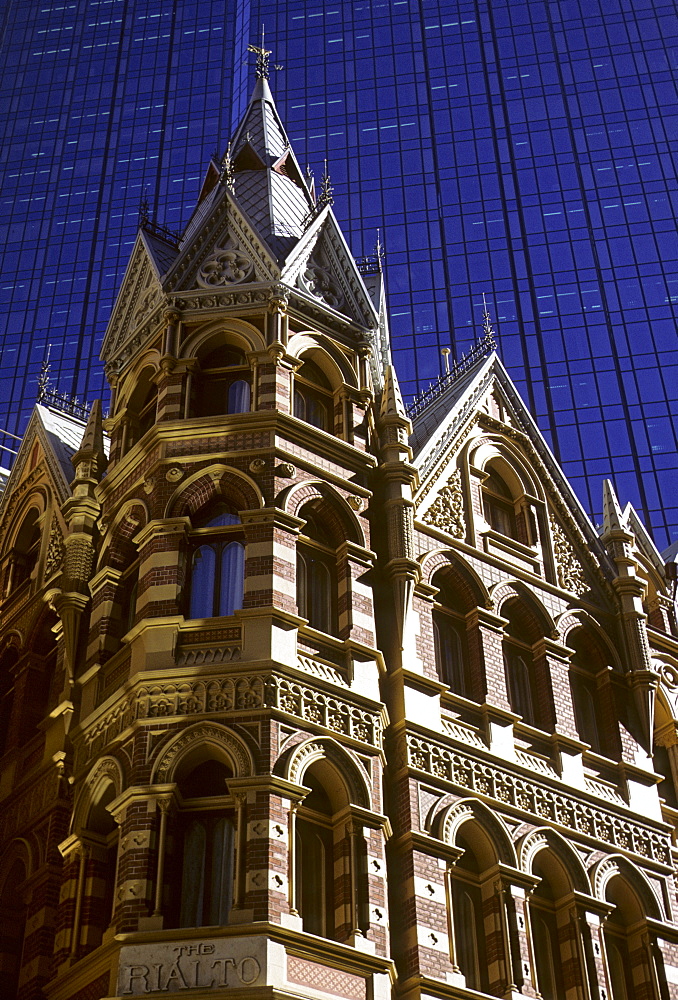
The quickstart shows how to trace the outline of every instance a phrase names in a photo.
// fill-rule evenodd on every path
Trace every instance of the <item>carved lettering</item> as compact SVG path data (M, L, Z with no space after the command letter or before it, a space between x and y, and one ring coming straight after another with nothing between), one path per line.
M136 996L159 993L172 993L180 991L251 987L259 982L262 974L262 965L258 958L251 954L241 954L244 946L249 952L252 947L251 942L239 942L232 939L232 943L191 942L172 945L157 945L152 948L154 961L124 961L126 951L129 958L143 958L148 946L124 948L119 976L119 993L123 996ZM232 954L217 956L218 952L227 949ZM166 956L165 961L158 962L156 958Z

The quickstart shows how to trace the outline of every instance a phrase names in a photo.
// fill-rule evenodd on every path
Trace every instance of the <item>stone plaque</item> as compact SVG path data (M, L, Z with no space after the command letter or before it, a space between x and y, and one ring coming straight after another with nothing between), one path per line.
M202 940L179 940L172 942L157 942L125 946L121 949L118 979L118 995L122 997L183 992L190 990L233 989L263 985L266 981L267 940L262 937L239 938L224 937Z

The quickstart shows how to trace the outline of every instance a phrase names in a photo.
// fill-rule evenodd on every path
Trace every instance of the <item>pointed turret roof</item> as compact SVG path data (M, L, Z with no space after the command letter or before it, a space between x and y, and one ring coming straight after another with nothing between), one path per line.
M249 104L222 160L222 176L228 171L233 192L242 207L277 259L281 264L304 231L304 223L313 211L315 203L303 173L295 156L276 107L267 77L267 67L258 59L257 77ZM190 241L221 192L216 175L216 163L212 159L203 184L199 204L185 231L182 242Z
M257 76L250 102L222 158L211 157L196 208L180 238L154 222L143 222L105 335L101 357L120 372L144 347L171 296L189 294L189 302L205 292L246 286L264 297L272 286L287 288L291 303L300 310L311 309L332 327L349 330L361 339L367 336L372 349L373 378L378 387L390 356L382 286L369 292L331 209L331 188L326 170L322 195L316 200L295 156L277 110L267 79L267 52L251 46L258 55Z

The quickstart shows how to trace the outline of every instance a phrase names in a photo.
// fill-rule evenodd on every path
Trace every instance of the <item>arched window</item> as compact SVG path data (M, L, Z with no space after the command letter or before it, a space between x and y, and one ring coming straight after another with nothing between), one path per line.
M530 915L537 986L541 996L546 1000L565 1000L563 966L559 940L557 900L562 893L554 887L549 868L554 869L560 877L555 881L556 886L564 879L560 864L552 858L542 858L542 851L535 862L533 871L541 880L530 897Z
M484 514L486 520L494 530L507 537L518 538L514 498L507 484L500 474L491 465L488 470L488 475L482 485Z
M311 791L304 801L303 809L297 819L295 831L296 849L297 906L302 917L303 930L321 936L332 937L334 930L334 871L332 813L330 801L321 783L309 774L303 779Z
M485 932L483 920L481 865L471 844L467 838L460 833L457 838L457 846L465 851L454 866L453 873L451 899L453 911L454 945L454 961L464 976L466 986L471 989L485 991L489 990L487 957L485 953Z
M606 723L606 715L611 715L612 703L608 677L607 660L604 649L588 627L574 629L568 636L568 644L573 650L569 671L569 679L576 725L578 734L581 740L589 744L595 753L608 754L610 741L609 727Z
M323 523L320 511L313 501L303 507L299 515L306 520L299 540L297 554L297 603L299 614L308 619L310 627L329 634L335 634L337 627L337 567L333 539Z
M87 884L92 887L88 890L88 906L86 914L86 929L87 952L100 946L103 934L110 924L113 916L119 837L119 827L106 807L116 798L115 787L110 783L91 808L81 837L88 847Z
M19 530L10 558L10 564L11 568L8 581L9 586L8 596L29 580L39 559L41 538L38 512L36 508L32 508L27 514Z
M24 863L18 858L11 866L0 892L0 967L2 971L2 995L9 1000L15 1000L18 994L20 972L23 964L23 954L26 920L27 913L23 893L27 875Z
M537 680L537 665L534 658L533 645L537 638L538 625L519 599L512 599L504 605L502 612L508 620L503 645L504 665L511 708L527 725L544 728L544 722L540 708Z
M0 757L10 748L10 728L12 720L14 701L15 668L19 657L18 649L9 645L0 656Z
M228 923L233 900L235 861L235 831L233 809L226 782L234 773L225 763L211 758L198 764L179 781L180 809L177 817L175 851L181 877L173 883L174 923L180 927L220 926Z
M188 614L190 618L207 618L231 615L243 605L245 547L242 538L239 514L231 505L221 502L210 508L193 532L190 574L190 594Z
M334 402L331 385L327 377L317 364L310 360L305 360L294 377L294 415L300 419L314 426L327 431L332 430Z
M612 1000L631 1000L640 995L654 996L658 995L654 972L654 963L647 944L647 931L644 912L638 897L621 876L614 876L606 887L606 901L614 905L614 909L606 919L604 926L604 941ZM643 983L638 980L639 973L643 978ZM633 954L633 967L631 959Z
M251 371L243 351L231 345L222 345L200 358L201 372L194 377L191 401L191 416L202 417L249 412L251 407Z
M127 450L139 441L141 437L155 425L157 417L157 403L158 389L152 377L151 369L145 369L141 374L128 403L126 425L124 449Z
M352 837L348 830L345 806L349 804L345 786L333 768L322 762L308 768L303 777L303 784L311 790L298 808L295 823L295 901L302 920L303 929L309 933L338 940L346 940L357 930L366 931L364 867L366 861L363 836Z
M455 693L467 698L471 697L468 643L466 633L466 624L462 602L452 580L447 580L443 573L437 573L433 581L434 585L439 587L433 614L436 662L439 677Z

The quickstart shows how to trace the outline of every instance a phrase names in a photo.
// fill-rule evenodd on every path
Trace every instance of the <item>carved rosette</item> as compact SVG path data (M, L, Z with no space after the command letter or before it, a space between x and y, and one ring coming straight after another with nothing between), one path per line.
M436 499L423 517L424 522L441 529L456 538L464 538L466 530L464 516L464 504L461 471L457 469L452 474L447 481L446 485L441 489Z
M253 262L250 258L237 244L233 239L229 238L224 246L215 248L211 255L204 262L197 276L198 283L205 288L210 288L243 283L253 280L255 275Z
M329 270L314 261L310 261L300 276L299 282L304 291L324 302L332 308L339 309L343 303L344 299L341 291Z
M550 513L550 519L554 548L554 552L558 581L560 586L579 597L590 589L581 565L573 548L553 513Z

